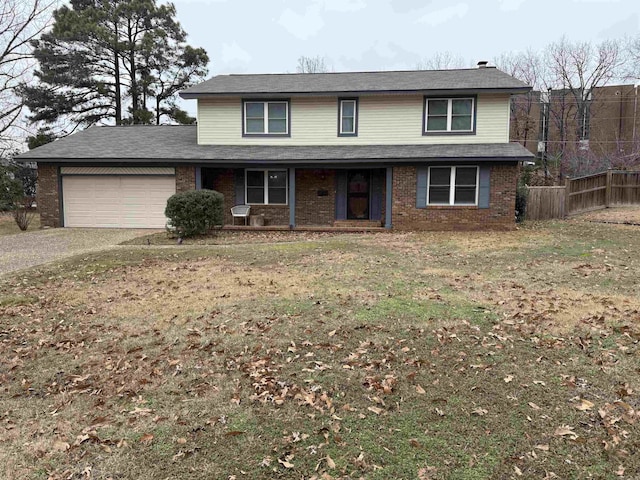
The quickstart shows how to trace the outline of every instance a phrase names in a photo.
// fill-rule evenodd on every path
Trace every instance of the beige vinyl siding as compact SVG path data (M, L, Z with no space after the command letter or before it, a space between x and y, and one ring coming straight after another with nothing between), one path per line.
M346 145L369 144L427 144L450 143L499 143L508 142L509 94L477 95L476 135L464 135L423 136L423 95L372 95L359 97L358 137L337 137L338 117L338 97L295 97L291 99L291 136L283 138L242 137L241 101L240 97L198 100L198 144L239 145L257 144L266 145Z

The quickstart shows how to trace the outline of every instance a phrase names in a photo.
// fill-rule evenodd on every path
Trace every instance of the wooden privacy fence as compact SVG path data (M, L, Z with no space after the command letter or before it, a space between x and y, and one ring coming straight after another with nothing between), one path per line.
M587 176L567 179L564 187L528 187L526 214L526 220L541 220L559 218L583 212L616 206L631 205L640 205L640 171L616 171L610 170L605 172Z
M564 186L553 186L549 187L528 187L528 194L526 208L526 220L544 220L558 218L564 218L565 214L565 192L566 190Z

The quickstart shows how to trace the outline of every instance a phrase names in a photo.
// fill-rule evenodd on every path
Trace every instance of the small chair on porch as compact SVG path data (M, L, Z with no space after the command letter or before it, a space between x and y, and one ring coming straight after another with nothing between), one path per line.
M237 205L233 207L232 206L231 211L233 224L235 225L235 217L244 218L244 224L247 225L250 213L250 205Z

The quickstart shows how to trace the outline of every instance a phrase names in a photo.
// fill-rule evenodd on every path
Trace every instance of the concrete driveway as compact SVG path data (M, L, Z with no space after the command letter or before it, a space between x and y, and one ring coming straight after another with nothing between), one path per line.
M0 236L0 277L4 276L9 273L59 260L76 255L99 251L112 248L124 241L140 236L155 232L151 230L111 229L96 229L78 228L68 229L58 228Z

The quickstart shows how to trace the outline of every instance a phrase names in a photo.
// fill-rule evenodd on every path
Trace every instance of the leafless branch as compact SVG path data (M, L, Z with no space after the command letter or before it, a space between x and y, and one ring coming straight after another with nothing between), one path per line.
M1 142L10 141L12 137L9 133L20 120L22 111L22 103L16 91L21 82L28 81L32 66L31 41L39 36L50 24L52 10L58 2L57 0L3 0L0 4L0 76L1 80L0 85L0 126Z
M327 59L322 56L318 55L313 57L302 56L298 58L298 63L296 69L296 73L327 73L333 71L332 67L328 64Z

